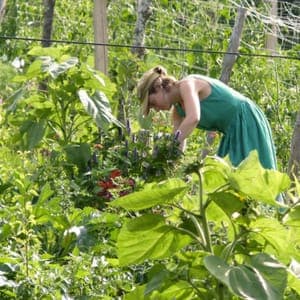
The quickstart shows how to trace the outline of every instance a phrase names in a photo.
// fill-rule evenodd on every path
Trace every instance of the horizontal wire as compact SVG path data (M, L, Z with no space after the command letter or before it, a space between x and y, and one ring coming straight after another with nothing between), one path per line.
M98 46L110 47L121 48L129 48L154 50L167 51L189 52L196 53L216 54L225 55L247 56L252 57L259 57L283 59L296 60L300 60L300 56L292 56L272 54L243 53L237 52L232 52L209 50L192 49L184 48L158 47L150 46L141 46L122 44L105 43L85 42L67 40L47 39L26 37L8 36L0 35L0 39L11 40L19 40L37 42L47 42L54 43L73 44L81 45Z

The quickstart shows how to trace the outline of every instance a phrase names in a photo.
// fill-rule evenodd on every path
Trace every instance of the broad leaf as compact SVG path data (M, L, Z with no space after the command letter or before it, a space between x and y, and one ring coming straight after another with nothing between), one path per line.
M149 214L127 221L122 228L119 234L117 242L117 250L120 264L122 266L141 263L148 259L159 259L169 257L191 242L191 238L187 235L181 233L173 227L166 225L164 217L157 215Z
M21 134L23 134L24 140L25 148L29 150L33 149L42 139L44 135L46 127L46 123L45 120L38 121L38 122L30 120L26 120L22 125L20 129Z
M294 273L289 272L288 275L288 286L292 289L300 296L300 278L297 278Z
M43 205L54 193L54 192L51 188L50 184L48 182L42 187L38 200L37 205Z
M177 179L171 179L158 183L145 185L144 190L129 194L123 197L117 199L110 203L111 206L117 207L121 207L125 209L136 211L152 207L161 204L169 203L175 200L178 195L179 195L187 189L187 185L181 180Z
M93 118L96 123L98 127L106 131L108 128L109 124L113 123L119 127L123 127L123 124L120 122L112 115L111 110L108 99L106 97L102 92L97 91L91 98L85 90L80 90L78 93L79 98L88 114Z
M268 287L272 289L268 293L274 293L277 299L281 299L287 284L287 272L286 267L265 253L261 253L250 257L250 265L254 268L260 272L268 283Z
M174 283L164 290L159 294L161 300L171 300L169 299L184 300L194 299L195 296L193 288L188 282L181 280Z
M230 218L234 212L239 212L244 206L243 199L239 194L235 193L232 191L223 191L225 192L211 193L210 198L227 214Z
M228 287L230 287L229 284L229 279L228 275L231 269L231 267L223 260L219 257L211 255L204 258L204 265L212 275L216 277L219 281L223 283Z
M300 227L300 205L298 205L293 208L292 208L290 212L285 216L284 221L285 224L291 226Z
M228 177L231 171L231 168L224 159L217 157L213 157L209 156L205 158L205 164L203 170L203 179L204 189L206 193L210 193L214 192L227 184L228 184Z
M289 247L289 240L287 240L288 235L288 229L279 223L276 219L266 218L259 218L249 223L249 229L263 237L274 249L277 256L283 255L283 253L287 260L290 254L291 247Z
M90 147L87 143L83 143L81 144L71 144L66 146L64 150L65 150L67 158L67 160L69 163L77 165L79 169L81 172L85 172L87 168L87 164L88 162L91 157L91 152Z
M287 174L281 173L279 171L273 170L264 169L259 162L258 155L256 150L250 152L249 156L239 165L235 172L232 172L229 176L229 180L233 188L239 192L261 202L272 205L279 205L276 201L277 196L282 192L288 188L290 184L290 180Z
M265 300L279 300L283 299L283 294L286 287L287 272L285 268L272 258L265 254L259 254L250 258L250 265L244 265L230 266L220 258L216 256L209 256L204 259L204 263L206 267L217 279L225 284L232 293L244 299L250 299L254 300L258 299Z

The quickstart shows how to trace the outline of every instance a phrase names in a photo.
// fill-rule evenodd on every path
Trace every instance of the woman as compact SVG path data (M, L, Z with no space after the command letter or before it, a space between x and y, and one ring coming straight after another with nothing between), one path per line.
M250 151L256 149L262 166L267 169L276 169L276 158L272 135L268 121L262 111L249 99L226 85L219 80L200 75L190 75L178 81L173 77L168 75L165 68L158 66L145 73L139 82L137 88L138 96L141 102L141 111L144 116L148 114L151 107L157 111L164 110L170 110L173 106L173 120L174 132L178 136L181 150L184 151L187 137L192 133L195 128L199 128L211 131L216 131L224 133L217 154L221 157L228 155L233 165L236 166L244 159L248 156Z

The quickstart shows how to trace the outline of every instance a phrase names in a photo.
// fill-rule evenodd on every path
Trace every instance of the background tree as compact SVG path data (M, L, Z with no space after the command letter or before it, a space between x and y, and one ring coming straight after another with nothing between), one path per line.
M53 22L54 9L55 5L55 0L44 0L44 10L43 25L42 46L44 47L48 47L52 44L51 39L52 36Z

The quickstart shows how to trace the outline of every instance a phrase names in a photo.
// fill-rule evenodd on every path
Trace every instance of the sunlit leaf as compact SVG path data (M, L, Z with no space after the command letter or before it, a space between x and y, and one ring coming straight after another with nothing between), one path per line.
M298 206L293 207L290 211L284 218L284 223L287 225L293 226L300 227L300 205L296 205Z
M254 199L270 205L279 205L276 201L277 196L288 188L290 184L290 180L288 175L275 170L264 169L261 165L259 161L257 151L255 150L250 152L249 156L240 164L236 170L229 175L229 180L232 186L235 190L244 194Z
M227 184L228 184L228 176L231 172L231 168L223 158L209 156L205 158L205 162L203 170L203 181L204 189L206 193L211 193L222 187Z
M290 241L287 240L288 234L288 229L282 225L275 219L261 217L253 221L249 225L249 229L263 237L274 249L278 256L284 253L287 258L289 254L290 247L288 247Z
M141 263L148 259L159 259L169 257L191 242L191 238L187 235L181 233L177 230L170 226L166 225L165 220L162 216L149 214L127 221L119 233L117 244L117 249L120 265L127 265Z
M178 195L187 190L187 185L182 180L176 179L170 179L159 183L145 185L144 189L140 191L133 193L127 195L117 199L110 203L111 206L117 207L121 207L125 209L136 211L152 207L157 205L162 204L168 203L174 201Z

